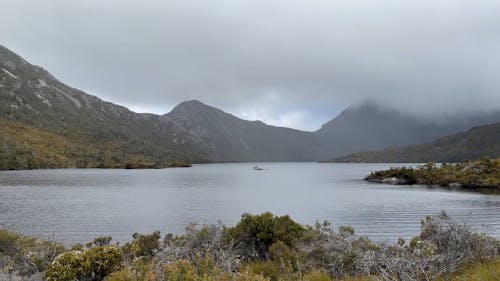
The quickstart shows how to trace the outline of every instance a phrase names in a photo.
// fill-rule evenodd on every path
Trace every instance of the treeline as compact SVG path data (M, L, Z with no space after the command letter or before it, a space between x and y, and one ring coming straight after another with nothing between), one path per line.
M491 191L500 191L500 158L496 159L485 159L477 161L467 161L460 163L449 164L445 163L438 165L430 163L416 167L418 168L406 167L395 167L387 170L377 171L373 172L364 179L371 182L395 184L405 184L410 185L414 184L435 185L446 187L473 189L488 189Z
M6 121L0 121L0 164L0 170L8 170L54 168L111 168L148 169L174 167L187 167L191 165L189 161L172 152L164 151L159 149L155 157L149 156L154 153L134 149L133 144L115 140L95 140L81 134L76 131L63 135L33 127L22 123Z
M100 237L85 245L77 244L68 250L57 242L42 241L0 230L0 278L23 278L27 280L68 281L183 281L260 281L298 280L308 281L353 280L496 280L500 272L500 242L492 237L472 231L468 226L453 221L444 212L439 216L422 219L421 234L408 241L401 239L395 244L375 243L365 236L358 236L351 227L341 227L336 231L326 222L308 226L300 225L287 216L276 216L270 213L258 215L244 214L239 223L230 228L221 224L203 226L189 225L183 235L166 234L163 238L158 231L148 235L134 234L131 241L121 246L112 242L112 237Z

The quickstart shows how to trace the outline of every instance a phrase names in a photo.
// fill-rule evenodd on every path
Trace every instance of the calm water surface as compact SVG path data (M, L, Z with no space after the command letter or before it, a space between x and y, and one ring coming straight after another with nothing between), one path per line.
M311 224L318 220L329 220L334 226L349 225L355 227L357 233L367 235L377 241L394 241L399 237L411 237L419 233L420 219L426 216L439 214L442 209L457 220L471 224L478 229L500 238L500 196L417 187L403 187L367 183L361 180L369 171L391 167L391 164L329 164L307 163L262 163L263 171L253 171L253 164L221 164L197 165L188 169L143 170L110 170L88 169L17 171L0 171L0 227L39 237L52 237L67 244L90 241L99 236L112 236L115 240L128 241L134 232L147 233L159 229L163 232L181 233L189 222L197 222L203 224L216 223L220 220L226 224L235 224L243 212L258 213L268 211L278 214L289 214L300 223Z

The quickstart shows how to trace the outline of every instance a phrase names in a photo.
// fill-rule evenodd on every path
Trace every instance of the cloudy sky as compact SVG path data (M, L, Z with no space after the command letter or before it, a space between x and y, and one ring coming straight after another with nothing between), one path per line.
M197 99L247 119L259 119L272 124L310 130L316 129L348 105L368 99L415 114L434 116L468 110L489 110L500 107L500 0L421 0L417 1L387 0L209 0L181 0L177 1L155 0L2 0L0 11L0 43L18 53L33 63L44 67L65 83L140 112L165 113L182 100Z

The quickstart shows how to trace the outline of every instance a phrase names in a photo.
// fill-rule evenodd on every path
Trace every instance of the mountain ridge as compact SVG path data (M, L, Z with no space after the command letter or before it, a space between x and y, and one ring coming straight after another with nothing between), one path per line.
M427 139L435 139L453 131L468 129L472 125L479 122L469 117L464 117L470 124L457 124L423 126L395 111L383 112L373 105L362 104L355 107L350 107L315 131L311 132L269 125L261 121L248 121L196 100L183 101L166 114L136 113L123 106L108 102L62 83L41 67L30 64L20 56L0 45L0 120L4 120L4 126L11 135L3 136L4 159L18 156L27 161L23 155L36 155L36 144L24 142L12 127L26 126L26 130L36 135L54 134L64 137L64 142L76 144L67 146L64 156L68 160L66 164L58 164L53 167L73 167L120 166L120 163L139 161L149 163L166 162L179 159L197 163L220 162L315 161L332 158L350 153L368 149L378 149L393 145L405 145L412 142L421 142L423 135ZM483 116L487 120L500 119L500 112ZM12 150L5 143L17 148Z

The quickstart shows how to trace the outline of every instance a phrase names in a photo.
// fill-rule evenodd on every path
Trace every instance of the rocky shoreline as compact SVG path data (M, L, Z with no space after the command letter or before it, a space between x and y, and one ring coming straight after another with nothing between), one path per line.
M453 189L462 189L495 192L500 193L500 159L485 159L479 161L437 165L430 163L415 168L401 167L394 167L387 170L375 171L364 178L365 181L383 184L404 185L412 185L416 184L420 185L437 186Z

